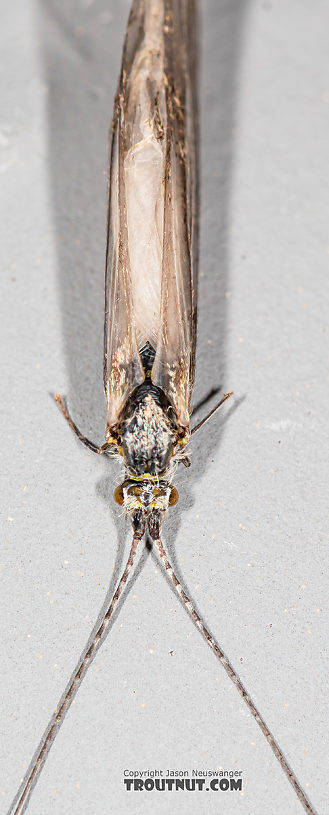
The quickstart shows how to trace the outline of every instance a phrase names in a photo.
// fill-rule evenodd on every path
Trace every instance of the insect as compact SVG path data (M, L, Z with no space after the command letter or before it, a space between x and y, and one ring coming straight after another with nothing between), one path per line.
M190 438L231 394L225 394L213 411L190 431L190 406L195 367L197 266L196 139L194 104L195 99L193 49L194 3L190 0L134 0L128 24L119 87L114 110L111 151L105 287L104 384L107 406L107 424L104 444L99 447L82 435L69 414L61 395L55 396L64 416L80 440L97 454L123 459L125 473L123 481L113 495L129 518L132 526L132 542L127 562L113 597L94 638L79 665L69 689L50 723L45 737L19 792L12 811L16 815L22 812L58 730L92 658L103 640L109 623L132 569L138 547L145 533L151 538L166 572L188 612L232 680L260 727L306 811L312 815L313 810L280 748L225 655L202 621L182 587L170 563L161 538L162 523L167 512L179 499L173 479L178 463L189 465L187 448Z

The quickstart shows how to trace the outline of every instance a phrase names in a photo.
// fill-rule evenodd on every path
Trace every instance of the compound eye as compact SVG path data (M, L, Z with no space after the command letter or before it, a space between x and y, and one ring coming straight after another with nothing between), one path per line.
M174 505L178 502L179 498L179 494L176 488L172 486L169 499L169 506L173 506Z
M114 495L114 499L116 503L122 506L124 502L123 487L123 485L119 485L115 490Z

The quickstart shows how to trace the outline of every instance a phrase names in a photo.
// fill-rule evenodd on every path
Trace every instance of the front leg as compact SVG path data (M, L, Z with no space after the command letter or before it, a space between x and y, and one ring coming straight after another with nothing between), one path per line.
M77 426L72 419L67 409L63 399L60 394L56 393L55 398L65 418L72 429L78 438L84 445L97 454L101 454L109 452L113 448L113 444L105 443L101 446L97 446L81 433Z

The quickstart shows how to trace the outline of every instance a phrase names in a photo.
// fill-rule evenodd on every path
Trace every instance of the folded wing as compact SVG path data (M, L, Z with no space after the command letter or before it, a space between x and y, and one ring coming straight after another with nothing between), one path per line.
M108 408L108 433L118 424L120 414L131 393L145 379L140 353L147 342L156 350L151 379L164 392L175 410L177 425L184 430L188 429L190 399L193 382L196 314L194 270L196 258L195 245L195 134L193 68L190 55L194 53L193 31L194 10L192 0L134 0L130 14L123 56L122 68L114 115L111 157L105 295L106 299L105 320L104 384Z

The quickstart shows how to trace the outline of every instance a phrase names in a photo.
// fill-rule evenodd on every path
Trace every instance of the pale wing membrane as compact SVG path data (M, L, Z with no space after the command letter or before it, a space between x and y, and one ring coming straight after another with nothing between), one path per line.
M137 340L140 351L147 342L156 348L160 314L163 240L163 181L165 157L164 129L165 125L165 90L163 78L164 64L163 32L164 20L163 1L144 0L143 39L138 45L129 69L129 79L126 86L124 175L131 278Z
M178 425L184 430L188 429L190 414L190 400L194 377L195 339L196 331L196 266L197 262L196 215L195 106L194 72L191 57L195 50L194 33L195 12L192 0L166 0L164 38L165 56L166 107L167 115L165 176L164 193L164 229L160 326L155 360L152 372L152 381L162 388L175 409Z
M165 96L163 77L164 55L163 41L164 11L163 0L136 0L132 6L124 49L119 91L116 103L110 182L109 227L106 280L106 300L104 383L108 407L108 433L118 422L120 413L132 391L143 381L144 375L139 353L148 341L156 349L160 312L163 230L163 182L165 151L164 144Z

